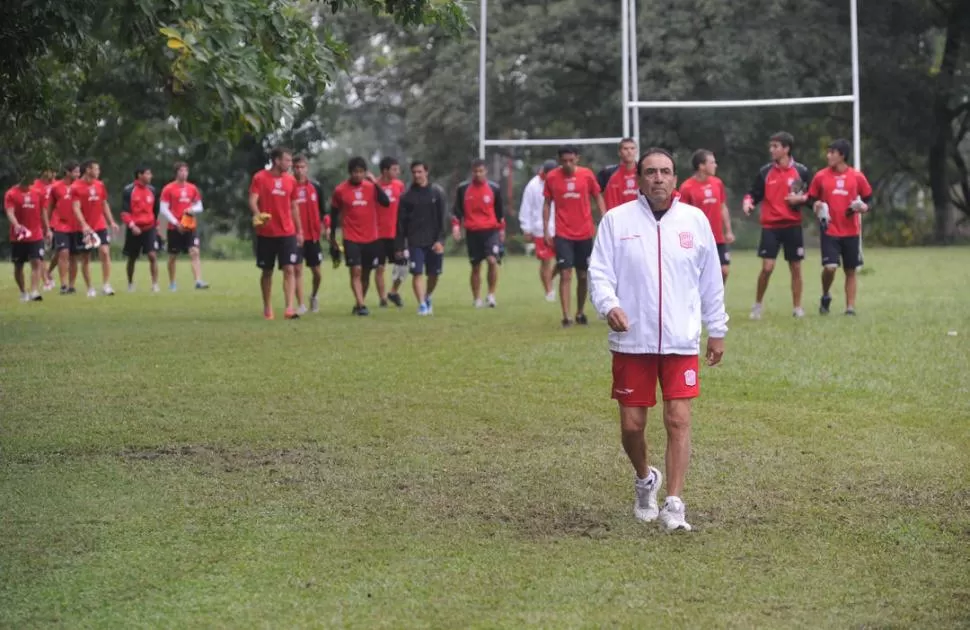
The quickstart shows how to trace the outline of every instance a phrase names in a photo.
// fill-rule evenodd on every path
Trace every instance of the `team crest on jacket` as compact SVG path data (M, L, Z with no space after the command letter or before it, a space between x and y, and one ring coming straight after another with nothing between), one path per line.
M680 244L682 248L689 249L693 248L693 234L689 232L680 232L679 234Z

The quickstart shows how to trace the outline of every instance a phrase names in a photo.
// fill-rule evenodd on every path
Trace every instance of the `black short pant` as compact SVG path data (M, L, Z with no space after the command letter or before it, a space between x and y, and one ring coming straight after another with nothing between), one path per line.
M137 258L139 255L157 251L156 228L150 228L143 230L140 234L136 235L128 227L123 248L123 255L128 258Z
M264 270L272 270L276 263L280 269L287 265L296 265L302 263L302 250L298 247L296 236L270 237L256 236L255 251L257 267Z
M845 270L853 270L863 266L863 258L860 236L840 237L832 236L822 233L821 240L822 266L837 267L841 264Z
M730 265L731 256L730 247L726 243L722 243L716 245L721 266L726 266Z
M588 269L589 263L593 248L593 239L574 240L558 236L554 237L554 245L558 267L560 270L565 269L576 269L580 271L584 271Z
M72 234L74 248L72 252L80 254L91 253L96 253L98 249L88 249L84 242L84 232L76 232ZM100 247L110 246L111 239L109 230L105 229L95 231L101 242Z
M16 242L11 243L11 261L17 265L22 265L31 260L43 260L45 252L43 239L39 241L25 242Z
M784 228L763 228L758 249L758 256L765 259L776 259L780 249L784 248L784 259L789 262L796 262L804 259L804 249L803 230L801 226L793 226Z
M322 264L323 258L323 253L321 245L319 241L305 240L303 247L303 259L307 267L313 268L318 267Z
M188 254L191 248L199 248L199 239L196 230L181 232L176 229L169 229L168 234L167 252L171 254Z
M489 257L493 257L499 259L501 251L499 232L496 228L492 230L483 230L467 231L466 235L467 247L469 259L472 264L478 264Z
M396 240L392 238L384 238L378 240L379 258L378 266L383 266L387 264L403 264L407 262L402 259L398 260L396 245Z
M365 270L371 270L379 266L381 241L379 240L366 243L344 240L343 243L346 265L349 267L361 267Z
M82 235L78 232L67 232L55 231L53 234L53 246L56 251L68 250L72 254L78 254L77 245L81 240Z

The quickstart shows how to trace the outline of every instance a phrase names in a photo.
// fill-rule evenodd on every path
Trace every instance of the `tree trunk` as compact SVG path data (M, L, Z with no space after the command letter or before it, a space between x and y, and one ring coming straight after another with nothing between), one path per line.
M934 213L933 241L938 244L946 244L951 238L951 195L947 164L949 149L953 134L952 123L955 114L950 105L954 84L954 76L962 39L961 21L957 13L963 10L955 6L949 17L943 56L937 77L933 110L933 133L928 157L929 179L933 199Z

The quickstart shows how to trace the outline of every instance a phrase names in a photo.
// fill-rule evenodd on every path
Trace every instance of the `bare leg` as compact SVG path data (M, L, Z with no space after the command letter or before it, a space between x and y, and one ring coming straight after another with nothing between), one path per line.
M667 486L667 495L681 497L684 486L690 459L691 443L691 399L686 399L664 401L664 422L667 434L667 446L665 458Z
M82 276L86 286L86 288L90 290L92 286L90 270L90 252L86 252L81 255L81 268Z
M562 309L563 319L569 319L571 310L571 285L573 269L561 269L559 286L561 307Z
M498 270L499 266L496 257L489 257L487 260L488 268L487 275L488 295L494 295L497 289L498 275Z
M151 281L153 286L158 284L159 272L158 267L157 254L155 251L151 251L147 256L149 261Z
M311 267L312 281L312 297L317 297L322 281L322 275L320 267L321 266Z
M22 294L26 292L25 286L24 265L23 263L18 263L14 265L14 278L20 292Z
M793 303L793 308L797 309L801 307L801 302L803 290L803 280L801 270L801 261L791 261L789 265L791 273L791 287Z
M481 283L481 261L473 264L471 269L470 282L473 299L476 301L480 299Z
M110 252L110 246L102 245L99 249L100 257L102 268L102 274L103 284L108 285L110 282L111 267Z
M39 291L43 284L45 275L45 261L42 259L35 259L30 261L31 267L31 293L35 293Z
M200 249L197 247L191 247L189 251L191 267L193 272L194 280L196 283L200 282L202 277L201 274ZM172 275L174 282L174 272L173 270Z
M577 270L577 299L578 305L577 310L577 314L583 314L588 294L588 272L585 270Z
M67 286L69 274L69 270L71 259L70 253L68 249L62 249L57 252L55 259L57 261L57 265L60 283L61 286Z
M361 271L360 281L361 279L362 298L365 300L370 286L371 274L371 270L369 269L362 268Z
M133 281L134 271L137 257L133 256L129 256L127 260L126 268L128 283L132 285Z
M729 275L729 271L730 269L729 265L722 265L721 267L722 277L722 281L725 286Z
M775 261L771 259L763 259L762 269L759 275L757 286L756 301L757 305L763 302L764 296L768 287L771 275L775 266Z
M387 296L385 282L385 265L380 265L376 268L375 275L376 287L380 301L382 302L386 301Z
M362 266L355 266L350 268L350 280L352 292L358 307L364 306L364 296L362 284Z
M293 266L293 275L295 287L296 302L300 306L305 306L305 297L303 283L303 264Z
M263 302L264 314L268 314L272 312L271 299L273 279L273 270L271 266L270 268L262 270L260 281L261 290Z
M78 271L78 259L77 255L69 255L69 262L68 285L71 289L75 288L77 275Z
M647 447L644 433L647 419L647 407L627 407L620 405L621 442L638 478L644 479L648 476Z
M284 265L283 270L283 280L284 294L285 310L288 312L293 311L295 290L295 265Z
M845 276L846 307L854 309L856 300L857 288L857 275L855 269L850 270L846 268Z
M836 277L837 267L824 267L821 274L822 294L824 295L828 295Z
M554 260L546 260L544 261L540 261L539 274L545 294L551 293L553 289L552 284L555 262Z
M415 297L419 305L423 303L426 297L425 280L423 276L419 274L412 275L412 286Z
M439 276L436 274L430 274L427 279L427 288L426 295L432 295L437 285Z
M170 253L168 259L168 273L170 284L174 284L176 281L176 263L178 255Z

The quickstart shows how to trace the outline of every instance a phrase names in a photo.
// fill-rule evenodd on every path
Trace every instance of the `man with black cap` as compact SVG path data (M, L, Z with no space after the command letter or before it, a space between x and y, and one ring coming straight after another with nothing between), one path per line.
M556 160L546 160L536 175L532 178L523 191L519 214L520 225L525 242L534 244L536 258L540 261L539 272L541 282L548 302L555 302L556 296L552 281L557 273L555 250L545 242L543 235L543 208L544 198L543 194L546 175L558 166ZM554 236L555 230L554 219L550 218L550 231ZM553 208L551 216L555 217Z
M863 265L861 238L861 215L868 212L873 191L869 182L862 172L850 166L846 161L852 145L845 139L837 139L829 145L826 156L828 166L815 175L809 188L809 197L820 223L822 266L822 294L819 311L822 316L829 313L831 298L829 291L834 281L837 269L841 263L845 273L846 315L855 315L856 281L856 270Z

